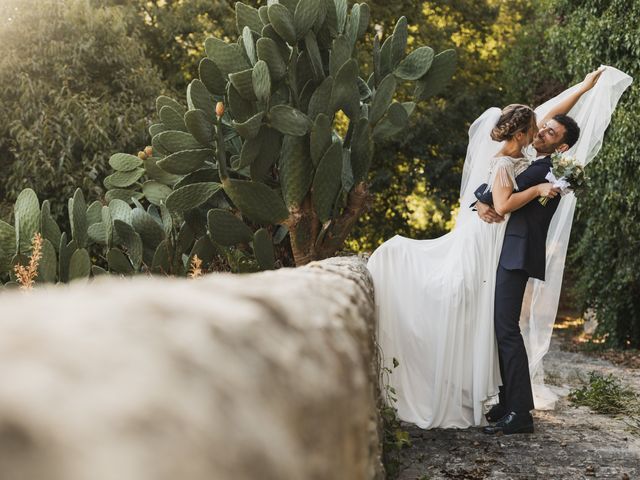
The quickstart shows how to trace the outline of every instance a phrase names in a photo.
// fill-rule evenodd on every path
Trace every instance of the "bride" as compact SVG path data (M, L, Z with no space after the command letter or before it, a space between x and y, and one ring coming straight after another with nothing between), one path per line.
M418 240L395 236L379 247L369 259L368 268L373 278L378 322L377 334L383 357L383 366L391 370L388 383L396 390L398 417L422 428L463 428L484 424L484 414L490 401L497 396L501 381L493 321L496 270L507 223L485 223L468 207L475 199L474 192L480 184L487 183L501 212L508 214L540 196L555 196L558 192L547 183L518 192L515 179L531 163L523 153L537 132L536 117L546 119L560 113L570 113L582 129L581 137L569 152L586 165L598 151L616 103L631 81L630 77L611 67L606 67L594 89L594 71L584 81L538 107L535 112L525 105L510 105L503 110L489 109L474 122L469 131L470 138L461 186L460 209L455 228L443 237L429 240ZM564 262L575 202L574 195L562 197L547 237L547 282L529 279L522 312L521 322L533 383L536 408L552 408L555 396L543 383L541 360L548 348L559 296Z

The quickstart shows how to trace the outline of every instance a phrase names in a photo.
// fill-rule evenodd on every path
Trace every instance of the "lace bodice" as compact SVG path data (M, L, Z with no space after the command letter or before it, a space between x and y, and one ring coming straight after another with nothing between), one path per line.
M489 177L487 181L487 191L491 191L496 179L497 178L501 185L507 187L512 186L516 191L518 188L515 178L521 173L528 168L529 162L527 158L515 158L507 156L501 156L492 159L489 171Z

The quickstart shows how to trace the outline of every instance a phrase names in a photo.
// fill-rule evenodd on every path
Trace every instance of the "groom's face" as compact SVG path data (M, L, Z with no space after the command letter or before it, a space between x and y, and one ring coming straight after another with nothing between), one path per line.
M563 150L562 146L565 145L564 138L566 131L565 127L555 120L551 119L542 125L534 139L532 145L540 153L552 153L558 150Z

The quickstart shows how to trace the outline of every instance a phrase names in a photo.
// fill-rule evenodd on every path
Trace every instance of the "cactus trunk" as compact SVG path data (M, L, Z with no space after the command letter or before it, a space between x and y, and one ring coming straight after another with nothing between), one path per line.
M296 266L302 266L318 259L316 248L316 241L320 228L320 223L312 207L311 197L307 196L304 200L300 208L295 209L288 218L287 223L289 229L292 252Z
M316 261L333 256L343 245L346 239L362 214L366 212L371 203L371 197L366 182L359 182L352 190L349 194L347 205L343 213L330 227L321 244L317 250Z

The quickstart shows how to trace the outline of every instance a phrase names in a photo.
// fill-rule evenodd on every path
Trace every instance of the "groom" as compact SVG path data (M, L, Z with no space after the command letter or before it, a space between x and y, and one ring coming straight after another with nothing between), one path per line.
M499 402L486 415L487 421L496 423L483 429L483 433L494 434L534 433L533 419L530 412L534 408L527 354L519 325L520 316L526 285L530 277L545 281L546 239L550 223L560 201L557 188L550 193L551 199L544 205L535 200L512 212L507 225L496 277L494 319L501 374L503 384L500 389ZM605 68L588 73L581 85L557 104L538 125L539 129L533 140L533 146L540 157L515 179L520 191L547 181L545 177L552 167L551 154L555 152L565 152L577 142L580 132L578 125L572 118L566 115L577 102L581 96L594 87ZM490 195L486 198L481 195L475 206L481 219L489 223L500 222L505 219L491 207L492 199Z
M496 277L494 321L499 354L500 368L503 384L500 388L499 402L486 415L488 421L497 423L483 429L483 433L492 434L500 432L505 434L524 433L533 433L533 419L530 413L534 408L527 354L519 325L519 321L525 289L529 277L544 280L545 274L546 238L551 221L560 201L558 190L553 190L545 207L536 200L513 212L507 225ZM543 157L536 160L515 179L520 191L547 181L545 177L552 167L551 154L555 152L564 152L575 144L579 136L579 127L573 119L563 114L557 114L542 123L533 143L538 155ZM489 223L500 222L505 219L489 205L491 198L480 198L476 205L480 218Z

